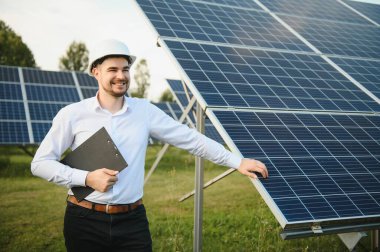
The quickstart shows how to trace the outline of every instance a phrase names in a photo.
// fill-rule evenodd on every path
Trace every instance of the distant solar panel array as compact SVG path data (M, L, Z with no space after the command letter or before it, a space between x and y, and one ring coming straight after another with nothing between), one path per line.
M49 129L53 118L61 108L71 103L95 96L98 89L98 85L96 80L84 73L73 72L46 71L30 68L21 68L5 66L0 66L0 144L37 144L41 142ZM183 112L182 108L176 103L163 102L154 104L174 119L178 120L181 116Z
M0 139L0 144L30 144L39 143L44 137L51 125L52 119L59 110L66 105L94 95L97 90L97 83L94 78L82 73L68 72L46 71L30 68L21 68L5 66L0 66L0 104L1 108Z
M190 0L136 0L139 5L157 32L159 43L175 61L184 81L230 148L245 157L261 159L269 169L270 179L253 182L284 229L284 237L311 235L315 233L335 233L380 227L380 66L380 35L378 6L374 5L330 0L241 0L208 1Z

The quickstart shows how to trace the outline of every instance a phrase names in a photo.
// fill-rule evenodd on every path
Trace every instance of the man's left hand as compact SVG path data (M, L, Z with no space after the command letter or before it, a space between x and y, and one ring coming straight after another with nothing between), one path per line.
M256 180L257 176L254 172L257 172L261 174L263 178L267 178L268 176L268 172L266 166L261 162L257 160L253 159L242 159L241 163L238 169L238 171L242 174L250 177Z

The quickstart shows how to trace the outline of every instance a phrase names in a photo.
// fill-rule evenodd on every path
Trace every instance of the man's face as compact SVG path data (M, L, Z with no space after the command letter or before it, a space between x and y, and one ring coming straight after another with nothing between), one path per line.
M125 95L129 87L130 79L130 75L129 71L130 67L128 62L125 58L121 57L112 57L105 60L100 64L92 70L94 76L97 80L99 84L99 92L102 93L104 92L115 97L121 97Z

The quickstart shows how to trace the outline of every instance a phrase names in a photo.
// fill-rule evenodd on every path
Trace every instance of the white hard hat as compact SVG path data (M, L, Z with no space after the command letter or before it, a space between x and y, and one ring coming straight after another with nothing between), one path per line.
M122 42L114 39L108 39L102 41L95 46L89 53L89 57L88 74L92 76L92 72L91 71L94 66L93 67L94 62L106 56L115 55L120 56L124 56L127 58L131 65L135 61L136 57L130 54L129 48Z

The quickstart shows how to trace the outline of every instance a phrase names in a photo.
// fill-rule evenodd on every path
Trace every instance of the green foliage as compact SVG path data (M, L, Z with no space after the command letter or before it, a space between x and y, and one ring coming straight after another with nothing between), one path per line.
M0 177L31 177L32 175L30 169L30 164L32 157L28 155L21 149L17 147L1 146L0 149Z
M168 89L166 89L162 94L159 100L161 102L173 102L174 100L174 98L170 90Z
M21 36L17 35L10 27L6 25L7 24L0 19L0 65L4 65L26 67L36 67L35 59L31 51L28 47L22 40Z
M66 54L60 58L59 69L61 70L78 71L85 72L88 66L89 57L88 59L89 52L85 44L81 42L79 42L73 41L70 45L66 52Z
M150 85L150 74L147 62L145 59L141 59L143 60L140 60L135 69L135 71L134 78L137 85L137 86L136 90L132 91L131 94L132 97L137 97L142 98L147 96L147 91Z

